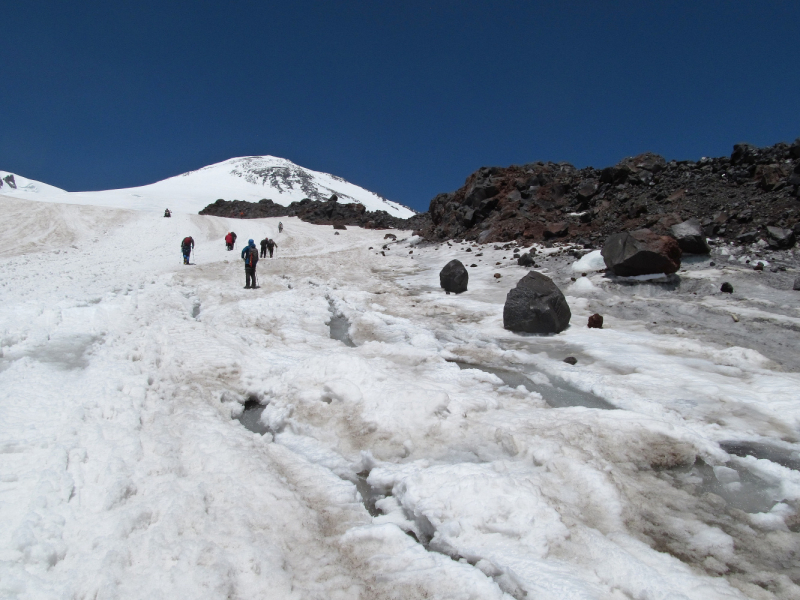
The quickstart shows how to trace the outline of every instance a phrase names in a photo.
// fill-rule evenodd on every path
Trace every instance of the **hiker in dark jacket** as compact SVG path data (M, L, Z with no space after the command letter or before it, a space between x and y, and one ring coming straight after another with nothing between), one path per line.
M266 257L267 248L268 242L268 238L266 238L260 241L260 257L262 258Z
M165 209L164 217L167 218L171 217L171 212L169 208Z
M266 242L266 247L269 252L270 259L271 258L273 257L273 250L278 246L276 242L275 241L271 239L267 239Z
M250 239L247 246L242 251L241 256L245 263L246 284L244 289L253 289L257 287L256 282L256 266L259 259L258 250L253 239Z
M190 256L194 246L194 239L190 236L185 237L181 243L181 247L185 265L189 265Z

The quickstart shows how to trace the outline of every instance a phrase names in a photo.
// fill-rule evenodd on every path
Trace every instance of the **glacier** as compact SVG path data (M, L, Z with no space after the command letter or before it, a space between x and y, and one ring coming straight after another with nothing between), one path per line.
M577 261L560 249L537 247L537 260L564 292L574 315L570 328L555 336L516 335L502 329L502 305L508 291L527 271L512 259L513 247L427 242L398 230L396 242L383 239L386 232L353 228L339 232L292 218L276 219L234 220L193 214L214 180L245 190L271 186L270 172L241 162L242 178L216 166L136 190L82 193L58 192L18 177L16 194L0 193L0 598L570 599L683 599L798 598L800 377L795 361L800 314L794 292L769 288L737 259L712 268L708 259L686 263L677 291L647 282L622 287L595 270L595 255ZM246 290L239 253L226 251L222 237L233 229L241 239L271 237L279 243L276 257L258 263L259 290ZM468 264L471 284L463 295L445 295L438 287L438 270L454 257ZM196 239L194 266L182 265L179 243L188 234ZM605 314L604 329L587 329L585 321L596 310ZM735 283L736 297L715 293L722 277ZM571 401L554 406L558 390L574 390ZM169 220L158 214L167 205L175 211ZM242 414L255 408L257 427Z

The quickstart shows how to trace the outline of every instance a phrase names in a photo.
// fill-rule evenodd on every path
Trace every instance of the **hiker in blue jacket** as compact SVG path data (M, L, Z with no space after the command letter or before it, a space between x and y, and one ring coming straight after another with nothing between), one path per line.
M242 251L241 256L245 263L246 282L245 289L253 289L257 287L256 282L256 266L259 259L259 253L257 248L253 239L250 239L247 246Z

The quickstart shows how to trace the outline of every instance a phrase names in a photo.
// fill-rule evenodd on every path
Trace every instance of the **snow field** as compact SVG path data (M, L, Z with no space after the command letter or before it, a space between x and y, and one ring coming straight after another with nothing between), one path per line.
M277 234L277 219L242 221L176 213L171 220L146 213L0 199L6 223L26 222L0 230L0 417L0 547L0 589L6 597L189 598L795 598L796 527L800 488L798 472L765 459L730 457L717 443L731 438L763 441L797 452L797 374L779 369L773 360L751 349L710 344L688 333L654 331L646 321L607 314L605 330L588 330L583 324L599 302L608 307L644 304L593 275L589 292L568 282L574 273L554 260L548 272L568 294L574 325L555 337L517 336L502 329L502 301L524 271L487 245L466 294L445 296L438 288L438 269L453 257L478 262L458 245L434 248L403 237L380 257L384 232L350 229L334 237L332 229L283 218L285 233ZM509 386L493 373L453 365L451 361L516 370L542 386L562 382L610 401L618 410L548 407L545 395ZM238 252L226 252L221 238L232 228L242 241L270 236L278 242L277 256L259 263L260 290L242 290L244 275ZM769 496L764 513L733 508L709 488L694 464L697 456L713 467L711 476L732 495L753 476ZM250 433L236 419L248 398L264 404L265 436ZM370 517L355 486L360 472L376 495L380 516ZM331 317L346 318L354 348L330 337ZM180 265L179 241L188 234L196 240L195 266ZM580 360L574 367L561 362L569 354Z

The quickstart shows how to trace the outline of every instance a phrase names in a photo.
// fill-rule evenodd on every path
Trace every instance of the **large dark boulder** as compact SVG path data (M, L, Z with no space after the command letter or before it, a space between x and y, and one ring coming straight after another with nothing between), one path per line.
M676 272L680 268L681 260L681 250L676 240L670 237L657 235L646 229L630 232L625 232L612 235L605 241L601 253L608 268L616 275L625 277L660 273L669 274Z
M710 254L710 249L702 230L702 225L698 219L694 218L672 226L671 231L674 237L675 237L682 252L690 254Z
M563 294L549 277L535 271L531 271L520 280L515 288L509 291L506 300L503 313L503 327L512 331L542 334L557 333L563 331L569 324L571 312Z
M777 227L769 226L767 228L767 240L771 249L787 249L793 247L796 240L794 232L789 229L785 229Z
M467 290L469 275L464 265L459 260L455 259L447 264L440 272L440 286L448 292L461 293Z
M532 253L528 252L523 254L518 258L517 263L519 266L528 267L532 267L535 265L535 261L534 257Z

